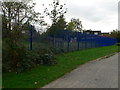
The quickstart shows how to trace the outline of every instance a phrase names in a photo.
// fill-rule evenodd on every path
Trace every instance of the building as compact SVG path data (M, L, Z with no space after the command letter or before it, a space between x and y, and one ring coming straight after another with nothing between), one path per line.
M103 36L106 35L111 35L107 32L105 32L100 34Z
M113 38L112 37L110 34L111 33L105 32L103 34L102 32L100 36L107 37Z
M99 30L100 31L95 30L97 31L88 30L83 32L87 34L88 34L101 35L101 31Z

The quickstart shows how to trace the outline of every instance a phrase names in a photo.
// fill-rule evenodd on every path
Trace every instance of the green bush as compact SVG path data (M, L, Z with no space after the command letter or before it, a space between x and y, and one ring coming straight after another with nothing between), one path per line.
M35 59L37 64L49 65L53 65L57 63L56 62L53 51L51 50L54 50L50 47L46 47L45 45L41 46L41 44L38 44L34 49L33 51L35 55L36 52L36 58Z
M3 68L3 72L12 71L16 71L17 66L18 64L25 56L26 49L25 48L22 44L23 43L17 42L16 42L13 40L9 39L5 39L5 41L4 39L2 45L3 43L2 51L3 49L2 54L3 55L2 58Z
M54 56L51 54L45 54L41 55L41 63L44 65L55 65L57 63Z
M52 52L55 54L57 54L65 52L63 49L59 48L52 48Z
M18 63L16 69L17 72L20 72L28 70L36 66L35 62L34 58L35 60L35 56L33 52L32 54L32 51L30 51L26 50L24 58L19 62Z
M56 61L53 53L47 49L44 49L39 47L39 49L35 49L31 51L29 50L26 51L25 56L19 63L18 61L18 64L16 68L16 71L18 72L27 71L25 70L30 70L30 69L39 65L55 65L57 62Z
M19 42L12 43L10 44L11 43L8 44L5 40L3 43L3 72L8 72L8 71L12 72L10 71L15 72L20 72L28 70L30 70L30 69L39 65L52 65L56 64L56 62L52 49L53 48L47 47L44 45L36 43L34 46L33 50L30 50L21 43Z

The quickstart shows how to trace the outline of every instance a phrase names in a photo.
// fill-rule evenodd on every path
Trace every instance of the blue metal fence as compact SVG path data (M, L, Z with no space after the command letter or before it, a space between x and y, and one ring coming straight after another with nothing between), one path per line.
M49 40L51 45L56 48L63 49L65 51L71 51L84 49L91 48L106 46L112 45L116 44L117 40L118 39L106 37L96 35L83 33L79 32L75 32L68 30L59 30L54 33L56 34L50 34L49 36Z

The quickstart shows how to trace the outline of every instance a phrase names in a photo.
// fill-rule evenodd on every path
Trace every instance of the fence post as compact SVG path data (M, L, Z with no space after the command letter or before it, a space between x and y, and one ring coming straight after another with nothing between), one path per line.
M55 49L55 37L53 35L53 46Z
M67 38L67 50L69 53L69 35Z
M80 44L78 40L78 51L80 48Z
M77 50L81 49L80 48L80 35L78 31L77 33L77 41L78 45Z
M88 34L84 33L84 39L85 45L85 49L87 49L87 35Z
M93 48L93 42L92 38L93 38L92 34L90 35L91 37L91 48Z
M60 44L62 51L64 48L64 42L63 38L61 38L61 43L60 41L61 45Z
M33 26L31 24L30 26L30 50L32 50L32 30Z

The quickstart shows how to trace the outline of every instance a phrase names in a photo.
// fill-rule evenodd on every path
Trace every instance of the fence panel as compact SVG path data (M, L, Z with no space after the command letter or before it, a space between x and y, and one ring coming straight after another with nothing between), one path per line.
M96 35L83 33L77 32L73 32L69 30L67 30L62 33L58 33L59 34L55 37L53 37L57 40L53 43L58 44L56 47L57 48L61 48L65 51L71 51L84 49L91 48L106 46L113 45L118 41L114 38L110 38ZM61 37L63 33L63 36L65 38L60 37L60 35Z
M41 37L43 36L36 34L34 36L34 33L32 37L33 39L33 43L39 43L45 46L46 45L56 48L60 49L66 52L72 51L85 49L89 48L93 48L105 46L114 45L117 41L118 40L114 38L110 38L96 35L83 33L79 32L74 32L70 30L59 30L55 33L57 34L53 34L53 33L46 36ZM34 48L34 45L33 46Z

